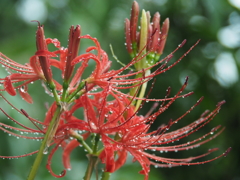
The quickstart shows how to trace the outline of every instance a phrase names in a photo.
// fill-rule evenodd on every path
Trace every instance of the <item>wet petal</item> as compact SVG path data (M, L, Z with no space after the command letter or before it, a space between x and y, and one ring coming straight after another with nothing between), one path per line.
M15 90L13 85L12 84L11 80L9 76L7 76L4 81L4 87L5 89L10 95L15 96L16 94L16 90Z
M27 91L27 86L22 86L24 87L19 88L19 93L22 98L27 102L31 104L33 103L32 97L31 97Z

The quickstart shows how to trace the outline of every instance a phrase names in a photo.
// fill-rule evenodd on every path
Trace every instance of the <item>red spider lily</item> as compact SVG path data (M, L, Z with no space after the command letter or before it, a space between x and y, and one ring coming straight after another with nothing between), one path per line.
M71 60L69 64L70 67L74 67L77 63L81 62L81 66L78 68L71 81L69 87L69 91L71 92L75 90L81 81L88 81L86 82L91 83L93 82L92 78L97 79L101 74L106 72L109 70L111 63L112 62L108 60L108 57L105 51L102 50L99 43L96 38L92 38L91 36L87 35L83 36L80 36L80 39L88 39L92 40L95 44L97 46L92 46L86 49L86 53L80 55L72 59ZM94 60L96 63L96 67L95 72L94 70L91 76L86 80L81 79L81 77L83 73L86 69L88 65L88 61L91 59ZM93 83L95 84L90 86L86 89L88 90L91 90L97 83ZM61 69L59 64L55 63L57 64L52 64L55 66ZM92 53L90 52L94 50L98 51L97 52L97 54ZM93 81L96 82L97 82L97 80ZM63 60L60 61L63 62Z
M30 120L36 128L27 127L11 117L1 107L0 109L9 119L20 126L20 129L0 122L0 129L18 138L22 138L39 140L43 139L47 147L41 146L39 153L45 148L44 153L49 153L46 167L54 177L63 177L67 169L71 169L70 162L70 153L81 144L88 152L90 156L97 156L105 166L104 171L111 173L123 166L129 153L133 156L133 161L138 161L142 167L140 173L144 175L147 180L151 165L158 167L164 167L201 164L209 162L227 154L231 149L213 159L199 162L194 161L217 150L217 148L195 157L180 159L167 158L152 154L148 151L180 151L198 147L218 136L225 129L220 126L215 127L208 133L190 142L176 145L169 145L169 143L175 142L195 132L207 124L216 116L224 102L220 102L212 112L206 111L197 120L182 128L169 132L169 128L182 119L201 102L202 98L180 117L154 130L150 129L157 117L167 110L176 99L189 96L193 93L182 94L188 83L188 77L177 94L169 98L171 88L167 88L167 95L162 99L149 99L148 95L144 96L147 82L170 69L178 63L197 45L198 41L182 56L176 61L168 65L175 52L185 44L185 40L171 53L165 58L158 60L164 48L169 26L169 19L165 20L161 29L159 12L155 14L151 25L149 12L143 11L141 26L144 30L137 33L137 28L139 10L138 5L135 1L132 8L131 20L126 20L126 39L127 49L133 58L128 64L118 70L110 70L111 63L106 53L101 47L97 39L87 35L81 36L81 29L79 25L70 27L69 42L67 49L62 47L57 39L45 39L43 27L39 23L36 37L37 43L37 51L30 59L30 63L22 66L0 53L0 63L5 66L10 75L0 80L4 87L1 91L6 91L11 95L16 95L16 88L27 102L33 102L27 91L28 84L39 79L43 81L49 94L54 94L55 101L48 110L44 122L32 118L22 109L17 109L1 95L1 96L10 106ZM63 151L62 158L64 169L60 175L55 174L51 168L52 158L61 145ZM88 39L94 42L94 46L88 47L85 53L78 55L79 44L81 39ZM139 115L142 107L146 101L155 102L155 106L144 116ZM57 82L52 75L51 65L62 71L62 86ZM87 69L90 60L95 61L95 68L85 80L82 75ZM95 137L92 150L84 140L88 138L90 134ZM0 156L4 158L14 158L23 157L37 153L37 151L28 154L16 156ZM55 45L57 51L49 52L47 46L50 42ZM80 119L76 114L82 108L84 117ZM122 89L130 89L130 94L121 92ZM102 141L102 149L98 149L97 143ZM33 136L24 135L20 132L33 134ZM77 63L81 63L79 67L75 69ZM14 82L21 84L13 86ZM19 130L20 134L14 132ZM151 71L155 66L155 70Z
M4 85L4 89L0 89L0 91L7 91L10 95L15 96L16 94L15 88L16 89L18 89L20 94L24 100L25 100L30 103L32 103L32 99L28 93L27 90L27 84L28 84L35 81L39 79L44 79L44 77L40 70L38 66L35 66L35 64L30 62L30 64L22 65L10 59L4 55L2 54L0 54L1 55L0 59L0 63L4 66L5 66L7 71L9 71L11 75L7 76L6 78L2 78L0 79L0 83ZM23 83L15 87L11 84L13 83L17 83L19 82L23 82ZM18 72L16 73L14 73L9 70L13 70Z
M137 115L138 111L135 111L135 107L131 105L132 99L130 100L124 96L118 96L111 91L110 85L101 92L93 93L87 93L76 100L72 107L61 115L58 127L53 135L50 145L55 145L50 152L48 159L47 168L54 177L61 177L65 175L65 171L60 175L55 175L51 169L51 161L52 157L61 144L63 151L63 162L65 169L70 169L70 152L81 144L75 139L69 141L69 137L75 137L78 131L84 131L89 132L83 135L85 140L89 135L89 133L95 133L101 135L104 149L100 151L99 157L106 165L105 172L114 172L125 163L127 156L127 152L133 155L134 159L140 163L143 169L140 173L144 174L147 180L150 169L150 165L161 167L166 167L184 165L190 165L206 163L226 155L225 153L213 159L201 162L190 162L207 155L218 149L210 150L206 153L198 156L184 159L178 159L166 158L151 154L146 150L159 151L179 151L197 147L211 140L219 135L224 129L219 126L215 127L208 133L197 139L190 142L178 145L167 145L168 143L175 142L195 132L211 121L219 111L223 102L219 103L216 109L211 112L206 111L199 119L184 127L171 132L167 132L170 127L184 117L195 107L201 102L202 98L192 107L185 113L176 120L170 121L168 125L164 125L153 131L150 131L151 124L155 121L157 117L161 114L178 98L187 85L187 79L186 82L174 97L155 101L162 101L162 104L156 112L150 115L144 116ZM1 109L2 112L13 121L21 126L22 129L14 127L1 123L1 129L17 137L29 139L41 139L44 137L33 137L25 136L10 132L7 128L23 132L44 134L51 120L56 109L55 102L49 109L44 122L40 122L32 118L23 110L18 110L2 96L6 102L23 115L33 122L37 129L28 128L12 118ZM73 116L74 112L83 107L85 117L84 121ZM3 158L17 158L27 156L37 152L35 152L20 156L0 156ZM216 134L205 140L200 140L212 134L218 130ZM113 100L108 102L109 96L112 96ZM39 128L37 124L42 124L44 128ZM149 159L155 160L160 162L154 162ZM144 99L148 101L152 99ZM171 92L168 89L168 94ZM116 160L114 158L118 156Z
M89 47L86 51L88 52L94 49L98 49L98 55L91 53L86 53L81 55L77 57L72 61L72 66L80 62L82 63L77 73L73 79L70 87L74 87L73 84L77 84L76 79L80 79L80 74L82 74L86 67L87 62L92 58L96 63L96 67L92 74L85 80L87 82L86 86L88 91L95 87L96 89L96 85L102 88L109 86L110 83L112 87L112 91L122 95L129 96L120 92L121 89L130 89L141 85L158 75L165 72L170 69L178 63L197 45L199 41L198 41L182 56L176 61L172 64L166 67L169 61L172 57L174 53L186 43L186 39L169 55L165 58L161 60L153 65L144 68L135 72L131 72L126 74L122 74L127 70L140 61L147 55L146 53L143 57L137 56L130 62L126 65L118 70L109 70L110 64L111 66L111 61L109 61L107 56L105 52L101 48L98 41L94 38L93 38L88 35L84 36L80 37L90 39L94 41L97 47ZM147 75L144 75L146 71L149 71L152 67L160 66L156 70ZM142 77L138 77L141 73Z
M45 39L44 33L43 26L39 24L38 29L36 34L37 50L34 56L31 57L29 64L23 65L19 64L7 57L1 53L0 56L0 62L6 69L10 74L9 76L0 79L0 84L4 84L4 89L1 89L1 91L7 91L11 95L15 97L16 93L15 89L18 89L20 94L24 100L32 104L32 100L30 96L27 91L27 86L28 84L40 79L47 83L47 84L51 89L56 87L57 90L60 91L62 90L62 86L56 81L52 77L51 66L55 66L60 69L63 73L63 78L68 81L72 73L74 66L71 65L71 61L77 56L80 39L80 26L77 26L74 31L73 25L70 30L69 40L69 44L68 49L65 49L60 46L60 42L56 39L51 39L49 38ZM53 52L48 51L47 45L51 43L59 50ZM55 60L57 59L52 59L52 57L57 57L57 54L60 54L60 61ZM15 86L12 85L16 83L21 83L14 87ZM15 73L11 71L17 71Z
M151 125L161 113L162 113L174 102L175 98L174 98L164 105L164 102L156 112L149 116L144 117L142 116L138 116L135 111L135 107L129 105L121 114L124 114L124 121L119 120L113 127L109 127L105 132L113 131L114 133L118 128L117 137L113 138L109 137L109 134L101 134L103 143L105 147L99 157L106 165L105 172L114 172L124 164L126 160L128 151L133 156L133 160L139 162L142 167L142 171L139 172L144 175L146 180L148 179L148 174L150 170L150 165L154 165L156 167L169 167L185 165L193 165L206 163L227 155L231 148L230 148L224 153L210 160L198 162L191 162L209 154L219 149L216 148L212 149L206 153L198 156L181 159L166 158L159 156L150 154L147 150L164 152L175 151L175 152L195 148L203 144L208 142L219 135L224 129L219 126L215 127L208 133L192 141L177 145L167 145L170 143L176 142L185 137L195 132L204 126L212 120L220 110L221 106L224 102L220 102L212 112L207 111L202 114L199 119L184 127L171 132L167 132L170 128L172 126L184 117L195 107L202 101L202 98L184 114L175 120L171 120L168 125L164 125L153 131L150 130ZM127 105L130 101L125 99L128 102L123 103ZM202 140L210 135L209 139ZM180 93L184 88L186 83L179 92ZM218 132L215 135L211 136L214 132ZM115 160L117 154L119 159ZM110 122L114 122L112 119ZM107 125L108 120L106 120Z
M12 60L6 56L1 53L0 54L0 62L10 74L6 77L0 79L0 84L4 84L4 89L0 89L0 91L7 91L10 95L15 96L16 94L16 89L18 89L20 94L23 99L29 103L32 103L32 99L30 95L28 94L27 90L28 90L27 86L28 84L40 79L47 82L48 83L52 83L52 75L49 63L49 58L52 57L56 57L56 54L48 51L47 48L47 44L52 43L58 47L59 47L58 41L55 40L57 39L45 39L44 34L43 27L39 25L38 28L36 36L37 44L36 42L38 51L35 54L35 55L30 58L30 62L25 64L26 65L22 65ZM15 86L12 85L16 83L21 83L14 87Z
M169 19L167 18L163 23L163 25L161 29L160 26L160 15L157 11L157 14L156 12L153 18L152 23L150 23L150 14L148 11L146 14L147 25L146 23L146 34L143 35L147 39L143 41L147 42L142 45L145 46L147 52L149 52L147 59L148 63L153 64L158 61L159 58L163 51L166 41L169 28ZM129 19L125 19L125 26L126 44L127 50L131 56L132 58L136 57L139 52L142 51L142 47L140 47L140 44L143 39L141 37L143 32L139 32L137 31L139 14L139 6L138 4L135 0L132 5L130 21ZM143 27L145 26L141 26L141 31ZM152 63L150 62L153 61Z
M30 63L25 65L20 64L15 62L4 55L0 53L0 63L7 68L6 69L10 74L9 76L0 79L0 84L4 84L4 89L0 89L2 91L7 91L11 95L16 95L15 89L18 89L23 99L32 104L32 100L30 96L27 91L27 86L28 84L40 79L47 83L47 85L52 87L50 89L55 87L59 94L61 95L63 89L67 89L69 94L75 91L79 86L80 82L85 81L80 78L88 65L88 61L92 59L96 61L97 67L93 73L90 79L88 81L93 84L87 87L89 91L97 84L101 84L101 82L97 83L92 82L98 82L99 76L103 73L107 72L110 67L111 63L108 59L107 55L101 48L99 43L96 38L92 38L92 37L88 35L84 36L80 36L80 26L70 28L69 41L68 48L64 48L60 46L60 42L56 39L51 39L49 38L45 39L44 35L43 26L38 25L37 36L37 51L34 56L30 57ZM78 52L79 44L81 38L84 39L89 39L93 41L96 45L88 48L85 54L78 56ZM63 87L56 81L52 77L51 66L54 66L62 71L62 77L64 81ZM51 43L55 45L54 46L59 49L53 52L48 52L47 45ZM70 79L76 63L76 61L82 62L81 66L77 69L72 78ZM89 52L94 50L97 50L97 55ZM51 58L53 57L57 57L59 54L59 60ZM13 84L22 83L14 87ZM45 90L51 94L51 92L46 88ZM16 71L17 73L11 72Z
M198 42L192 47L181 57L175 62L167 67L166 66L169 61L172 57L172 54L185 44L185 39L177 49L172 52L169 56L150 66L134 72L123 74L134 65L140 61L149 54L142 55L144 57L136 56L130 63L118 70L109 70L111 64L106 53L102 50L100 45L96 38L92 38L90 35L80 36L80 26L77 26L74 30L73 25L70 29L69 42L68 48L62 48L59 41L56 39L45 38L44 36L43 27L39 25L37 33L38 51L30 59L30 64L21 65L1 54L0 63L4 65L11 74L5 78L0 79L0 83L4 85L4 89L0 91L6 91L11 95L16 95L15 89L19 89L20 95L28 102L33 102L27 91L27 85L32 82L41 79L43 80L52 86L56 86L59 95L61 95L63 89L68 91L68 95L77 93L79 86L83 87L81 83L85 81L85 89L79 88L84 92L92 90L98 86L103 88L111 84L114 86L113 92L114 91L120 94L122 93L118 90L124 89L128 89L136 87L150 80L157 75L165 72L181 61L182 58L187 55ZM86 49L86 53L77 56L80 39L90 39L96 44ZM54 66L62 71L62 77L64 81L63 87L56 81L52 77L50 66ZM96 67L92 74L85 80L81 78L88 65L90 58L96 62ZM49 52L46 47L50 43L54 44L54 46L59 49L53 52ZM81 63L81 65L74 74L71 80L70 80L74 67L77 63ZM149 74L144 76L145 72L156 66L160 66L156 70ZM14 87L13 84L22 82L23 83ZM59 55L59 60L51 58ZM97 51L97 54L92 53L93 49ZM138 77L136 76L143 73L143 77ZM14 70L18 73L13 73L9 70ZM51 92L46 88L44 89L51 94Z
M12 136L14 136L18 138L29 139L40 141L44 138L44 135L56 109L56 103L53 103L53 104L49 109L46 115L44 122L41 122L29 116L26 111L22 109L18 109L9 102L5 97L0 94L1 98L2 98L14 109L21 114L26 117L34 124L36 128L31 128L25 125L14 119L9 115L1 108L0 107L0 111L4 113L8 118L8 119L12 121L20 126L20 128L19 128L9 125L2 123L0 123L0 129L5 132ZM62 159L64 168L69 170L71 167L69 161L70 155L72 150L80 145L80 143L75 139L70 139L71 136L74 136L75 132L71 129L66 129L66 128L62 131L58 131L54 134L49 146L47 147L46 148L44 153L47 154L50 148L50 146L54 146L50 151L48 158L47 166L46 166L49 171L53 176L58 177L62 177L65 175L66 171L62 171L61 175L57 175L52 171L51 166L51 161L54 154L60 146L63 150ZM0 156L0 158L12 159L15 158L20 158L33 155L34 154L38 153L38 150L22 155L10 156ZM62 116L59 123L60 126L63 126L65 122L64 115L62 115ZM82 135L84 140L85 139L89 136L89 133L86 133ZM42 128L39 127L42 126Z
M155 113L145 116L139 116L135 110L135 107L131 105L132 99L130 100L124 96L120 97L116 95L111 91L111 87L105 88L102 92L94 93L87 93L77 100L76 100L75 104L66 114L67 123L59 127L57 131L61 132L67 129L71 129L85 131L92 133L100 134L104 148L98 157L106 164L105 172L114 172L124 164L127 158L128 151L134 158L134 161L138 161L141 165L143 169L140 173L144 175L147 180L150 169L150 165L154 165L156 167L169 167L185 165L193 165L206 163L226 155L230 150L230 148L223 154L207 161L191 162L205 156L217 150L216 148L210 150L204 154L198 156L181 159L166 158L159 156L150 154L147 150L165 152L186 150L198 147L203 144L208 142L218 136L224 129L219 126L215 127L208 133L192 141L177 145L168 145L169 143L176 142L185 137L195 132L207 124L216 116L224 102L220 102L212 112L207 111L202 114L199 119L184 127L171 132L167 132L172 126L183 118L198 105L199 105L203 98L202 98L184 114L175 120L171 120L168 125L164 125L153 131L150 130L151 124L155 121L158 116L168 109L168 108L180 95L187 85L187 79L185 83L176 95L172 98L167 98L155 101L162 101L163 103ZM73 116L74 112L80 108L84 108L85 120L79 119ZM110 95L115 100L107 101ZM152 99L144 99L148 101ZM168 94L171 92L168 89ZM214 135L211 135L216 132L218 132ZM93 96L90 98L87 96Z
M80 40L80 26L78 25L75 30L73 26L70 29L68 50L68 54L69 54L67 58L66 64L66 68L64 73L64 78L67 82L69 80L72 74L74 66L71 65L71 62L76 56L77 58Z
M62 76L65 81L67 87L74 68L75 67L71 65L72 60L77 57L78 53L79 45L81 37L80 38L81 29L79 25L78 24L74 30L74 26L71 26L69 36L69 42L68 47L67 49L61 48L55 53L60 54L60 61L54 60L56 59L51 59L51 65L52 65L58 68L62 71ZM78 74L77 72L76 74Z
M43 72L44 76L46 79L47 83L52 83L52 74L50 66L49 57L56 57L56 55L55 54L48 51L47 45L44 34L43 26L39 23L38 28L36 35L36 40L37 52L34 54L39 56L34 56L32 57L35 65L36 64L39 63Z

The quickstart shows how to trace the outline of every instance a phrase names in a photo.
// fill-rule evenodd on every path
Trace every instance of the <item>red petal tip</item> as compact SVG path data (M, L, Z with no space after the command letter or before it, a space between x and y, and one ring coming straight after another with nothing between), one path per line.
M232 147L230 147L225 151L223 156L226 157L230 151L231 151Z
M217 106L216 104L217 107L221 106L227 102L224 100L222 101L218 102Z
M219 150L219 148L212 148L214 149L209 149L208 152L213 152Z

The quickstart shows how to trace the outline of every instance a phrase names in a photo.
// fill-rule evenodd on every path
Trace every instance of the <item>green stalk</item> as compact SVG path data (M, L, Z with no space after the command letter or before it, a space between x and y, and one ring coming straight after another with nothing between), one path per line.
M66 102L70 102L72 99L73 98L79 93L79 91L83 89L85 85L85 82L87 81L82 81L78 86L76 90L71 94L67 97Z
M130 89L130 95L132 96L136 96L137 98L137 94L136 94L139 87L137 86ZM140 73L136 75L135 78L138 79L136 78L141 78L142 77L142 73ZM137 82L132 85L136 85L140 83L138 82ZM136 102L137 101L133 101L133 106Z
M101 180L109 180L111 173L109 172L103 172L102 175Z
M100 134L96 134L95 139L94 137L93 149L93 153L95 156L98 150L98 145L100 138Z
M74 139L78 139L76 140L86 149L84 150L88 150L86 151L90 154L92 154L93 151L84 140L82 136L76 132L74 130L71 134L71 137L76 138Z
M95 167L98 161L98 157L91 154L88 155L89 161L89 163L84 177L83 180L90 180L93 170Z
M147 87L148 82L144 82L146 83L142 84L140 92L138 96L139 98L143 98L145 95L145 94ZM140 107L142 100L137 100L135 108L135 111ZM145 77L146 76L150 75L151 71L149 70L148 69L145 73Z
M141 51L141 53L138 58L141 58L141 60L134 64L137 71L145 70L144 69L148 67L147 62L147 57L145 56L147 49L146 50L147 45L148 35L148 22L147 15L145 11L146 10L142 10L141 23L140 37L139 48L139 54ZM142 98L143 98L145 94L147 86L147 82L145 82L145 83L141 85L140 93L135 97ZM135 78L141 78L149 75L150 74L150 70L147 70L144 72L137 74ZM142 100L134 100L133 103L134 106L135 104L135 110L136 110L140 107ZM135 96L137 92L138 87L135 87L130 89L130 94L131 96ZM138 82L134 84L135 85L139 84L138 83ZM145 79L141 80L144 81ZM146 74L143 74L144 73Z
M92 149L93 149L92 153L88 155L89 161L89 163L84 177L83 180L90 180L92 173L98 162L98 156L96 156L98 148L98 144L100 139L100 134L96 134L94 137L93 141L93 145Z
M52 82L47 83L47 85L52 92L57 105L60 105L60 99L56 90L54 82L50 81Z
M57 89L53 89L52 91L57 105L60 105L60 100L56 90Z
M64 82L63 85L63 91L61 99L62 102L65 102L65 99L67 95L67 91L69 84L69 82Z
M49 138L52 134L51 133L56 121L57 121L60 115L61 111L61 107L59 106L58 106L55 112L52 120L49 125L46 133L44 138L42 142L38 153L33 165L29 174L27 180L34 180L35 177L38 169L40 165L44 154L46 154L47 143L49 139Z

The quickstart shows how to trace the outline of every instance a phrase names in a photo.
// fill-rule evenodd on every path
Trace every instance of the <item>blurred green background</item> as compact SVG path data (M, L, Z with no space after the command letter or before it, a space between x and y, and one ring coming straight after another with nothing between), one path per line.
M185 142L192 140L208 132L214 127L220 124L227 128L219 137L196 149L175 153L163 153L158 155L168 157L183 158L204 153L210 148L219 147L218 151L203 159L204 160L210 159L223 153L229 147L233 148L226 158L221 158L203 165L169 168L164 169L151 167L150 180L180 180L193 179L198 180L202 179L213 180L240 180L240 145L239 141L240 135L240 113L239 109L240 95L239 71L240 63L240 0L139 0L140 9L150 10L152 16L156 11L160 11L162 22L165 18L170 17L170 30L163 58L178 46L184 39L188 40L185 46L178 51L171 62L178 59L185 52L200 38L201 42L177 65L169 71L159 76L150 97L163 98L168 86L172 87L172 96L178 91L186 76L189 76L189 85L186 91L195 91L193 95L187 98L178 100L164 113L158 119L152 129L156 129L160 124L168 122L171 118L175 119L188 110L201 96L205 97L203 102L181 121L173 126L173 130L184 126L198 118L205 109L213 110L218 101L225 100L227 102L214 120L194 134L185 138ZM26 63L35 52L35 34L37 24L29 21L38 20L44 25L46 37L57 38L61 41L62 46L67 46L69 27L73 25L80 24L82 28L82 34L88 34L99 39L103 49L107 51L110 59L114 61L113 69L121 67L115 61L110 53L109 44L112 44L115 53L122 62L127 63L130 59L124 46L124 19L129 17L132 0L40 0L0 0L0 51L12 59L22 64ZM42 120L46 111L45 104L53 101L45 93L39 81L29 86L29 91L34 100L34 104L30 105L24 102L19 96L11 97L5 93L4 94L16 107L24 109L34 118ZM0 159L0 180L25 180L35 156L12 160ZM11 137L0 131L0 155L18 155L37 150L39 146L39 142ZM78 147L71 155L72 168L63 179L68 180L78 180L82 178L86 168L87 159L82 149ZM134 179L144 179L138 172L141 168L138 163L132 163L130 158L125 166L112 175L111 180ZM27 119L15 112L0 99L0 106L14 118L26 124L30 124ZM35 180L48 180L53 179L45 168L46 156ZM61 160L61 150L54 157L52 166L54 171L60 173L62 169ZM84 39L81 43L81 53L91 44ZM0 117L2 123L9 123L6 117L1 112ZM3 67L0 71L0 77L4 77L6 74ZM151 107L150 103L142 110L144 114Z

